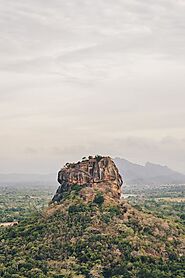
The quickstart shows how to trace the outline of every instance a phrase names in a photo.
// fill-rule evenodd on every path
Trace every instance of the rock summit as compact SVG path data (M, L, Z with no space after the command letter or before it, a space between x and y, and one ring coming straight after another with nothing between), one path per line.
M65 195L69 193L74 189L78 187L81 197L86 201L92 201L95 197L97 193L102 194L105 200L112 201L110 200L119 201L121 194L121 187L123 183L122 179L116 166L112 159L110 157L94 156L96 157L89 156L88 158L84 158L80 161L76 163L68 163L59 171L58 176L58 181L60 184L51 202L61 202Z

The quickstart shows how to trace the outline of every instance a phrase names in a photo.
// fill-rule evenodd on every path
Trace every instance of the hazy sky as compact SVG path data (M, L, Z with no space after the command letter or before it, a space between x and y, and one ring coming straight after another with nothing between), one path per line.
M82 156L90 154L108 154L114 157L119 156L141 164L149 160L153 162L164 164L185 173L185 11L185 0L179 0L15 0L0 0L0 162L0 172L50 172L57 171L64 162L79 160Z

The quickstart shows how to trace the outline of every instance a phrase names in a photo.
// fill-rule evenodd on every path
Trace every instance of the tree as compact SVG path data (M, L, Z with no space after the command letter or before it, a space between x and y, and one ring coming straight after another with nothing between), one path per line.
M104 202L104 197L102 193L98 193L95 197L93 201L95 203L99 205L102 205Z

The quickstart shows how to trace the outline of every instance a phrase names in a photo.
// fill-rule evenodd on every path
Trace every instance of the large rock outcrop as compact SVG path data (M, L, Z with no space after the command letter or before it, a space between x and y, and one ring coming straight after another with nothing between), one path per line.
M85 201L92 201L98 191L104 195L105 200L119 200L121 193L122 179L120 175L116 166L113 161L110 157L103 157L99 156L93 157L90 156L88 159L84 158L81 162L75 163L68 163L59 171L58 176L58 181L60 185L57 191L52 200L54 202L60 202L64 198L65 194L73 190L74 186L76 185L80 186L80 193Z

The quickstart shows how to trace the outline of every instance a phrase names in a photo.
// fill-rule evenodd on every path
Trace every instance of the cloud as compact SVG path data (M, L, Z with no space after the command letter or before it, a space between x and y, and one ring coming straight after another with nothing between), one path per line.
M184 119L185 119L184 108L185 97L184 92L185 56L184 52L185 36L184 2L180 0L158 0L154 1L130 0L70 0L66 1L52 0L16 0L0 0L0 29L1 33L0 44L0 108L1 140L0 153L2 158L1 165L2 169L15 164L18 169L24 164L29 170L29 166L45 169L56 166L59 160L77 160L86 153L109 153L113 155L121 155L136 160L151 160L168 162L177 169L183 170L182 155L185 143L182 138L185 138ZM33 162L34 156L38 157L36 167Z
M1 53L3 54L1 66L2 70L37 73L42 72L52 73L57 72L67 78L71 75L78 78L91 78L94 74L97 79L95 67L96 65L98 74L102 68L102 72L111 71L111 63L116 63L118 68L123 67L123 60L129 55L139 54L143 56L150 54L154 58L166 56L184 59L183 43L185 39L183 35L185 22L184 17L184 7L181 2L176 0L166 1L162 0L153 2L149 1L114 1L116 2L102 0L100 1L78 1L71 0L67 2L54 0L52 3L48 1L13 1L9 1L9 5L2 0L1 3L2 12L1 23L2 28L1 45ZM87 69L88 75L84 75Z

